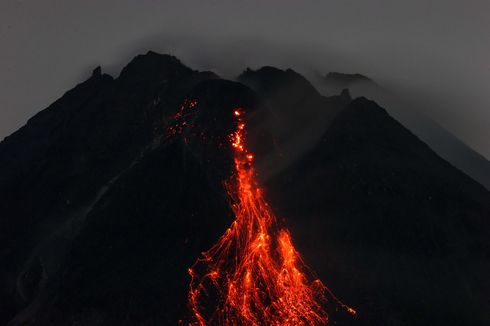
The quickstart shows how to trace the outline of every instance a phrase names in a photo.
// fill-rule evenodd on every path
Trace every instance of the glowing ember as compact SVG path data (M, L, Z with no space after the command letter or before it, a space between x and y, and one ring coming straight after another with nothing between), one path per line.
M167 131L167 137L175 135L181 133L184 127L188 125L187 119L186 118L192 113L186 110L193 109L198 105L197 101L193 100L188 100L186 99L182 104L180 107L178 112L174 115L173 120L175 124L169 127Z
M277 226L275 217L265 200L255 178L255 171L252 165L254 157L245 146L245 127L242 108L236 108L233 112L237 122L237 129L228 137L234 151L235 175L225 184L236 219L214 246L203 254L188 271L191 277L189 296L189 303L195 319L192 324L203 326L208 325L323 325L328 323L328 316L325 307L328 295L349 312L355 315L355 311L339 302L320 280L312 278L307 268L293 245L288 231ZM191 101L183 105L192 108L196 106L195 101ZM177 128L181 128L186 124L184 120Z

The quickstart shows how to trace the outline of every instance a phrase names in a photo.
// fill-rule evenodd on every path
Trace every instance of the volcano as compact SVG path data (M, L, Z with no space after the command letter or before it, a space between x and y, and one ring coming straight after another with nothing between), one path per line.
M171 56L149 52L133 59L116 79L95 68L93 75L29 120L26 125L0 143L0 323L10 325L166 325L190 324L267 325L293 324L320 325L489 325L490 319L488 297L490 293L490 192L440 157L376 103L365 98L352 98L347 89L332 97L322 96L307 79L294 71L267 67L246 70L234 81L224 80L214 73L193 70Z

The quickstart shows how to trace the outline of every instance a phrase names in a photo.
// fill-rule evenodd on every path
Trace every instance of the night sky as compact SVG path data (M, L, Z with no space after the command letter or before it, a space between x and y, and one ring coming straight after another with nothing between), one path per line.
M361 1L344 0L338 1L267 1L261 0L223 1L93 0L77 1L55 0L1 0L0 8L0 139L18 129L26 120L61 96L66 91L89 76L94 67L101 65L104 71L116 76L120 70L134 55L152 50L174 54L193 68L213 70L230 79L248 66L256 68L265 64L324 74L331 71L365 74L382 84L414 97L422 97L431 103L425 113L483 155L490 159L490 60L490 1L418 0L400 2L391 0Z

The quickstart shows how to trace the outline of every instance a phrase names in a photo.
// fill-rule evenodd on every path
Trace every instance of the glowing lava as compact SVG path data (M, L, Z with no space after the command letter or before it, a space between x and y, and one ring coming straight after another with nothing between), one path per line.
M313 278L293 245L288 231L279 227L276 222L276 218L264 198L262 192L257 183L253 164L254 156L247 148L245 142L245 123L242 117L244 113L241 108L236 108L233 112L236 119L236 130L228 137L234 153L235 172L231 179L225 184L236 219L213 247L204 253L189 270L191 280L188 298L195 319L191 324L203 326L208 325L323 325L328 323L328 315L324 307L329 296L351 313L355 315L355 311L339 302L323 284L320 280ZM190 102L192 107L196 106L195 102Z

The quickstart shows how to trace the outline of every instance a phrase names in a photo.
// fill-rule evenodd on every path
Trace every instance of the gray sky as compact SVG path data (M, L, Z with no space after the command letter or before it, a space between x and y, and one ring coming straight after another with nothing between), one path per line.
M19 128L28 118L48 105L77 83L88 77L95 66L102 65L104 71L117 76L121 68L135 55L151 49L176 55L194 68L214 70L226 77L233 77L247 66L255 68L265 64L323 73L332 70L363 73L384 84L408 94L423 95L431 105L425 113L486 157L490 158L490 28L490 0L413 0L409 1L385 0L294 1L290 0L185 0L173 1L151 0L0 0L0 139Z

